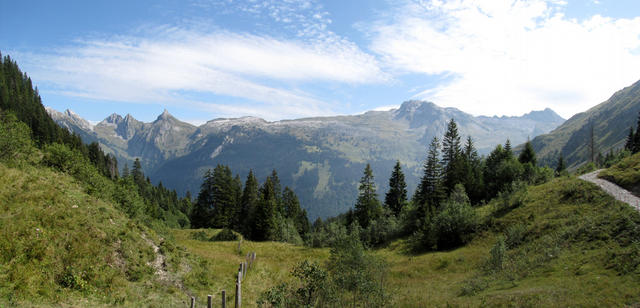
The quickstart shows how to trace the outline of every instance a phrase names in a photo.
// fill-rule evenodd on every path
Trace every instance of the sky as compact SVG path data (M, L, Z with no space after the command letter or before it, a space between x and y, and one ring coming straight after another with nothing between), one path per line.
M550 108L566 118L603 102L615 92L640 79L640 2L636 0L589 0L573 1L551 0L394 0L345 1L341 0L194 0L172 1L166 0L22 1L0 0L0 53L13 57L38 87L44 104L60 111L70 109L86 119L97 123L113 112L123 115L129 113L139 120L152 121L165 109L181 120L196 124L223 117L257 116L269 120L361 113L370 110L389 110L408 100L429 100L442 107L454 107L474 115L518 116L533 110Z

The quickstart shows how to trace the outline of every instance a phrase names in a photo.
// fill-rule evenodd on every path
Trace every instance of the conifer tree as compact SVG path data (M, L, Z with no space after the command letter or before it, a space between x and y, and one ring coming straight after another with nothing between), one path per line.
M275 233L277 230L276 222L277 206L273 184L271 177L267 177L266 181L260 189L260 198L256 208L255 215L253 235L252 238L259 241L269 240L273 240Z
M464 178L464 186L472 203L475 204L484 198L484 188L482 167L482 163L475 148L474 143L470 135L468 137L465 145L463 154L465 167Z
M635 139L633 127L630 127L628 136L627 137L625 144L625 149L629 151L632 151L634 147L634 141Z
M513 156L513 154L511 144L509 139L507 139L504 146L505 155L509 157Z
M400 161L397 161L395 165L392 173L389 180L389 190L385 197L385 204L392 212L395 216L399 215L402 209L407 203L407 192L405 178L404 174L401 168Z
M460 139L456 122L452 118L449 123L442 142L442 164L444 168L444 180L443 184L448 194L454 187L456 183L460 183L464 175L464 163L461 159L461 152Z
M257 180L252 170L250 170L244 185L244 189L242 194L239 218L238 220L241 227L241 231L244 235L248 237L252 237L253 228L255 216L255 211L259 201L260 201L259 194L259 185Z
M523 150L520 154L518 159L520 163L524 164L529 163L530 163L534 166L536 166L537 161L535 152L530 141L525 142L525 147Z
M557 175L560 175L566 168L563 156L564 155L560 154L558 160L557 165L555 171Z
M197 197L197 200L194 206L191 218L191 223L194 228L205 228L210 226L209 223L213 215L212 207L214 202L213 190L213 171L210 169L208 169L203 176L204 180L201 186L200 192ZM134 171L136 165L134 162Z
M376 189L372 170L369 163L367 164L364 171L364 174L360 181L359 188L359 195L355 207L354 213L361 227L364 228L368 227L370 222L378 218L381 213L381 208L380 203L377 197Z
M213 196L213 215L211 223L210 221L211 226L218 228L227 228L232 227L234 217L236 216L237 196L238 190L241 189L237 187L231 171L229 167L218 164L213 172L212 192Z
M128 166L128 165L126 162L123 168L122 175L123 178L125 178L129 177L130 173Z
M418 212L419 220L423 220L427 216L433 215L443 199L445 194L442 184L442 168L439 157L440 155L440 144L438 138L434 137L431 142L429 147L427 159L423 168L423 175L415 193L413 197L413 202Z

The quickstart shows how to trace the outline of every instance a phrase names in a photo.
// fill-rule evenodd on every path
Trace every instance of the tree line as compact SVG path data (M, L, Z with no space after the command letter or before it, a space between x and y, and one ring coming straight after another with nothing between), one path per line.
M230 167L218 164L213 170L207 170L191 215L192 226L198 228L220 228L231 229L241 233L247 238L258 241L281 241L302 244L310 229L306 210L302 209L297 196L289 187L282 188L277 172L274 169L261 185L259 183L252 170L250 170L243 187L241 179L238 175L234 177Z
M516 156L508 139L504 145L497 145L487 157L478 156L472 137L467 137L463 145L455 120L451 119L442 138L434 137L428 147L419 184L411 198L408 197L405 179L400 162L397 160L389 179L389 189L384 198L384 202L380 201L377 194L371 166L367 163L359 184L359 194L353 209L342 215L323 221L319 218L313 225L313 230L308 243L313 246L332 246L332 239L355 232L359 234L362 241L370 246L382 245L399 236L409 236L417 249L444 249L463 244L468 241L478 224L473 207L481 205L502 194L511 193L519 187L516 183L527 183L536 184L544 182L553 177L555 173L551 168L538 166L535 152L530 142L526 143L523 150Z
M191 196L179 198L175 190L170 190L161 185L152 185L148 177L143 174L139 159L135 161L132 172L125 165L122 177L118 171L118 163L114 155L105 153L96 142L85 144L79 136L56 124L46 112L37 88L34 88L30 77L21 71L17 63L7 55L3 57L0 52L0 147L0 159L7 162L28 161L36 162L69 174L87 186L88 193L114 201L129 217L144 220L151 226L156 220L169 227L190 227L189 215L191 210ZM38 149L42 155L36 153L32 149Z

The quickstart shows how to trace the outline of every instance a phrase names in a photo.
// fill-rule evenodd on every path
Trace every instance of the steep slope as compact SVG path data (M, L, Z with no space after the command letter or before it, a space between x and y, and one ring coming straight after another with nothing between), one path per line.
M227 164L244 178L251 168L261 180L274 169L278 171L283 184L294 189L312 218L336 215L351 206L357 193L357 182L366 163L371 163L381 196L386 189L387 180L396 159L403 162L410 192L415 188L427 145L434 136L442 136L449 120L453 118L458 124L461 136L472 136L480 153L487 153L497 144L511 138L512 143L524 142L528 137L543 131L548 131L561 123L562 119L550 110L535 112L519 117L475 117L454 108L442 108L430 102L410 101L402 104L399 109L388 111L372 111L359 115L310 118L269 122L253 117L211 120L197 128L177 120L165 112L154 123L142 123L129 116L123 118L114 114L95 126L94 131L107 151L113 151L121 161L141 157L145 169L154 182L162 181L166 186L183 193L189 190L194 194L198 191L204 172L218 164Z
M569 167L576 167L590 159L591 153L589 145L590 143L591 127L593 127L596 154L600 152L605 153L612 149L619 149L623 147L630 127L635 127L640 109L640 80L632 85L617 92L606 101L584 112L575 115L550 133L536 137L532 140L532 144L542 162L554 166L561 153Z
M88 195L85 188L69 176L37 166L10 167L0 162L0 306L24 306L62 304L74 306L130 305L141 302L173 306L184 300L178 287L157 277L151 264L156 257L145 236L160 244L155 232L129 219L111 203Z

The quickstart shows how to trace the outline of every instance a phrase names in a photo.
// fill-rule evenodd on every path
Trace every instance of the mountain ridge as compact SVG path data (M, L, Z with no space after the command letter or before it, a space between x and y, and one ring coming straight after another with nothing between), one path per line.
M182 193L198 191L203 173L217 164L227 164L244 178L250 169L260 178L268 175L274 169L278 170L283 185L293 188L309 212L311 218L335 215L346 210L353 204L357 189L357 181L366 163L371 163L380 193L386 190L386 180L396 160L400 160L406 172L410 191L415 188L427 146L433 137L443 135L449 120L453 117L458 124L461 137L472 136L480 153L485 155L497 144L510 139L513 144L524 142L530 136L549 131L560 124L560 117L552 111L550 119L544 119L544 114L538 119L525 118L527 114L520 117L476 117L454 108L442 108L430 101L405 101L399 108L386 111L371 111L357 115L344 115L273 121L267 121L259 117L217 118L197 126L178 120L166 110L152 122L141 122L130 116L111 115L96 125L92 131L82 131L100 142L105 151L115 154L122 165L140 157L145 171L155 183L159 182Z

